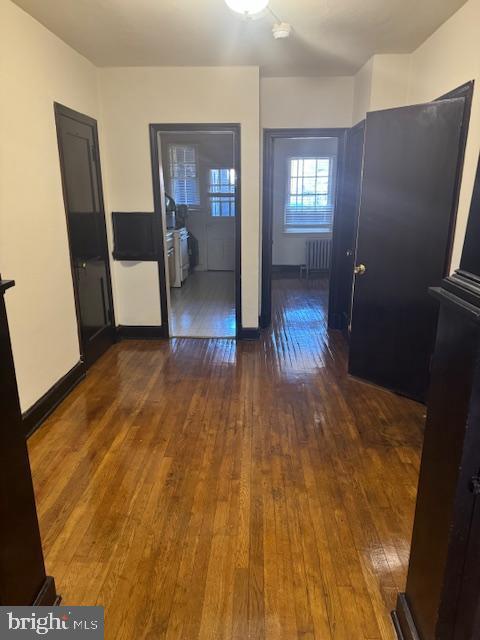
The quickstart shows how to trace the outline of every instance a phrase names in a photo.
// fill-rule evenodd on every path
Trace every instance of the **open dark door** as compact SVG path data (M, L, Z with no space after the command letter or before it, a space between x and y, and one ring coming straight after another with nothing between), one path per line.
M96 121L88 117L56 104L55 110L65 205L67 219L70 248L82 357L88 367L115 341L112 297L100 166L99 159Z
M362 176L365 130L365 121L362 121L348 131L346 138L344 174L339 201L339 209L335 217L334 223L332 264L329 293L329 328L342 330L348 338L350 324L356 239L360 201Z
M439 285L448 269L452 229L451 221L454 214L465 100L460 98L371 113L367 114L362 189L359 220L350 348L349 373L418 400L424 400L429 380L429 365L434 342L438 307L428 296L428 287Z

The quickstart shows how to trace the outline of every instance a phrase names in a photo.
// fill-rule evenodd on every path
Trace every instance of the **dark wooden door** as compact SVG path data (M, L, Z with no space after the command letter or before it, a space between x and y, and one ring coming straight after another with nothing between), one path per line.
M430 358L433 349L438 309L428 295L428 287L439 285L448 268L451 239L451 219L454 211L460 140L465 100L461 98L371 113L367 115L365 147L356 259L357 267L365 266L364 273L355 276L350 348L349 373L418 400L424 400L428 385Z
M334 231L334 241L331 278L330 283L329 318L329 327L343 330L348 338L350 324L353 283L353 274L359 209L360 203L365 130L365 121L363 121L348 131L346 141L344 174L339 201L339 209L336 215Z
M67 222L82 356L87 366L91 365L115 340L114 322L108 252L96 123L96 121L56 104L56 119Z
M454 640L467 640L480 637L480 519L480 501L477 495L474 501L474 505L466 557L462 559L464 568L461 581L461 589L457 607Z

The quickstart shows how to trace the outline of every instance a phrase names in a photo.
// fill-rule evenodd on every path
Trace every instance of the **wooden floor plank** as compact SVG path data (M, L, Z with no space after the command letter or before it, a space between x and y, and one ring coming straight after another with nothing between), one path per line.
M103 604L106 609L106 639L205 640L293 640L393 640L389 612L405 580L422 441L423 406L349 377L346 372L347 345L341 335L326 329L327 282L286 278L273 280L273 326L258 342L240 343L227 339L124 342L116 345L92 367L87 377L28 441L47 565L66 604Z

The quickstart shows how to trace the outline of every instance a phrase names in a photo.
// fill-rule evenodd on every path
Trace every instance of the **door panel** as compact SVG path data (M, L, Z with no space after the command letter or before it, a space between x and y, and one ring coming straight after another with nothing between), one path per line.
M69 236L82 355L87 365L91 365L114 341L114 330L113 313L104 210L101 189L101 179L95 122L78 113L78 117L61 107L57 107L56 114L62 175Z
M211 216L207 226L207 269L212 271L216 270L223 271L233 271L235 266L235 243L234 239L235 229L235 217L223 218L215 218Z
M366 265L365 274L355 276L349 367L350 373L418 400L424 400L429 380L429 363L435 336L437 307L428 294L428 288L439 284L448 267L450 226L453 209L464 105L464 99L454 99L367 114L362 189L359 219L356 263Z
M330 286L329 315L329 327L343 330L348 337L350 324L353 287L353 274L362 178L363 159L365 130L364 120L347 132L344 174L341 190L339 210L336 217L334 229L334 254L332 262L332 270Z

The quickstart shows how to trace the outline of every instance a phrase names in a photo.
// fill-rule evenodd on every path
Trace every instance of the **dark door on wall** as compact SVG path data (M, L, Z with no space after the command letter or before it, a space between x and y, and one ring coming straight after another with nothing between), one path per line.
M465 100L461 98L371 113L367 114L361 200L359 218L355 277L350 348L349 373L418 400L424 400L429 380L429 368L436 330L437 306L428 294L428 287L439 285L448 268L451 239L451 221L455 206L456 183Z
M82 356L88 367L114 342L115 337L111 286L100 166L99 161L97 127L95 120L56 104L55 110L63 186L78 322Z
M348 131L346 140L344 174L339 201L340 205L335 219L332 267L329 308L329 327L344 331L347 337L349 333L353 287L353 274L359 209L360 205L365 129L365 121L364 120Z
M473 505L471 521L465 558L462 558L463 573L461 580L460 594L457 604L457 612L455 626L454 640L474 639L480 637L480 602L479 598L480 588L480 573L478 569L480 565L480 499L477 495L473 500Z

